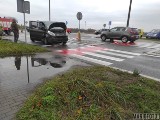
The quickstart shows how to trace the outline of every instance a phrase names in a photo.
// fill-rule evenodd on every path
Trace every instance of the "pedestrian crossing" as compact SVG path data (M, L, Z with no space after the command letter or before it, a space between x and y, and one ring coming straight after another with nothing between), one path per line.
M67 54L70 57L74 58L87 62L101 65L108 66L114 64L116 62L121 62L127 59L131 59L137 56L139 56L142 54L138 53L131 52L119 50L106 48L94 46L90 46L88 45L84 47L80 47L75 49L69 49L66 51L65 49L65 53L63 50L58 50L58 52Z
M160 49L160 41L159 43L153 42L146 42L148 41L144 42L137 41L134 43L123 43L120 41L116 41L118 40L114 41L114 43L111 43L116 45L125 46L136 47L143 48L156 49Z
M160 49L160 43L153 42L149 42L145 41L147 42L142 42L136 41L135 44L125 43L120 42L122 41L114 41L116 42L112 44L119 45L124 46L122 45L126 46L135 47L143 48L156 49ZM91 38L87 39L85 37L85 41L84 42L83 38L81 42L78 42L76 38L69 38L69 41L67 43L68 45L73 44L84 44L85 45L94 43L93 42L93 40L91 41L90 42ZM94 40L95 43L99 44L107 44L103 42L103 43L100 41L102 40L96 39L96 41Z
M140 42L138 42L136 46L141 48L145 48L156 49L160 49L160 44L156 43L151 42L153 43L148 43L144 42L146 43Z

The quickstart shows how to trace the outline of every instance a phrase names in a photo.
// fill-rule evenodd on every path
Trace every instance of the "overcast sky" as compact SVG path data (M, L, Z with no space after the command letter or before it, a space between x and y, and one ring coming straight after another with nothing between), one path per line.
M50 0L51 2L51 20L54 21L64 21L62 22L68 21L68 27L77 28L78 28L78 21L76 17L77 12L82 12L83 16L82 20L81 21L81 28L85 28L85 20L86 22L86 28L88 28L99 29L103 27L103 24L107 24L107 29L108 27L108 22L112 20L112 24L111 27L120 26L126 26L127 19L130 0ZM132 0L132 7L130 21L130 27L133 27L142 28L147 32L151 30L156 28L160 28L160 0ZM26 14L26 21L35 20L49 20L49 0L27 0L30 1L30 14ZM0 17L13 17L17 18L19 23L22 24L23 22L23 14L17 12L17 0L0 0Z

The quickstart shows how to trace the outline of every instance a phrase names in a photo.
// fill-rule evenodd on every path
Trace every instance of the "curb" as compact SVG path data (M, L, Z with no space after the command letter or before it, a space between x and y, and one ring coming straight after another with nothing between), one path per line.
M142 74L139 74L142 76L147 78L152 79L156 81L160 82L160 79L146 75ZM114 69L124 71L122 72L127 72L132 74L134 72L126 70L120 68L108 66L109 67Z

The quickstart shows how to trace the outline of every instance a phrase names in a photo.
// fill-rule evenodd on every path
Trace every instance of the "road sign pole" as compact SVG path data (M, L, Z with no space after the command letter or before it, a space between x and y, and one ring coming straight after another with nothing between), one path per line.
M79 32L80 30L80 19L79 21Z
M25 42L27 42L26 35L26 23L25 20L26 22L25 17L25 13L31 14L30 13L30 2L28 1L21 0L17 0L17 12L23 13L24 17L24 22L25 36ZM27 70L28 82L29 84L29 77L30 79L29 74L29 68L28 59L28 55L27 57Z
M24 24L25 36L25 43L27 43L26 35L26 31L25 18L25 13L23 13L24 15Z
M80 26L80 19L79 21L79 27L78 36L78 40L81 41L81 37Z
M49 1L49 22L51 20L50 17L50 0Z
M127 22L127 26L126 27L130 26L129 25L130 15L131 10L132 0L130 0L130 2L128 14Z

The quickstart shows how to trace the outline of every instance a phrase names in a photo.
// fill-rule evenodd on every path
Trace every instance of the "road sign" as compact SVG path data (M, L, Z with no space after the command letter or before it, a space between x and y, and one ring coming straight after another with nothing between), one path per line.
M103 24L103 27L106 27L106 24Z
M30 2L28 1L21 0L17 0L17 12L26 13L30 14Z
M112 25L110 24L113 22L109 21L108 25Z
M26 13L30 14L30 2L28 1L24 1L23 8L23 12Z
M17 0L17 12L19 12L23 13L23 6L24 0Z
M82 14L83 13L79 12L77 14L77 19L80 20L82 19Z

